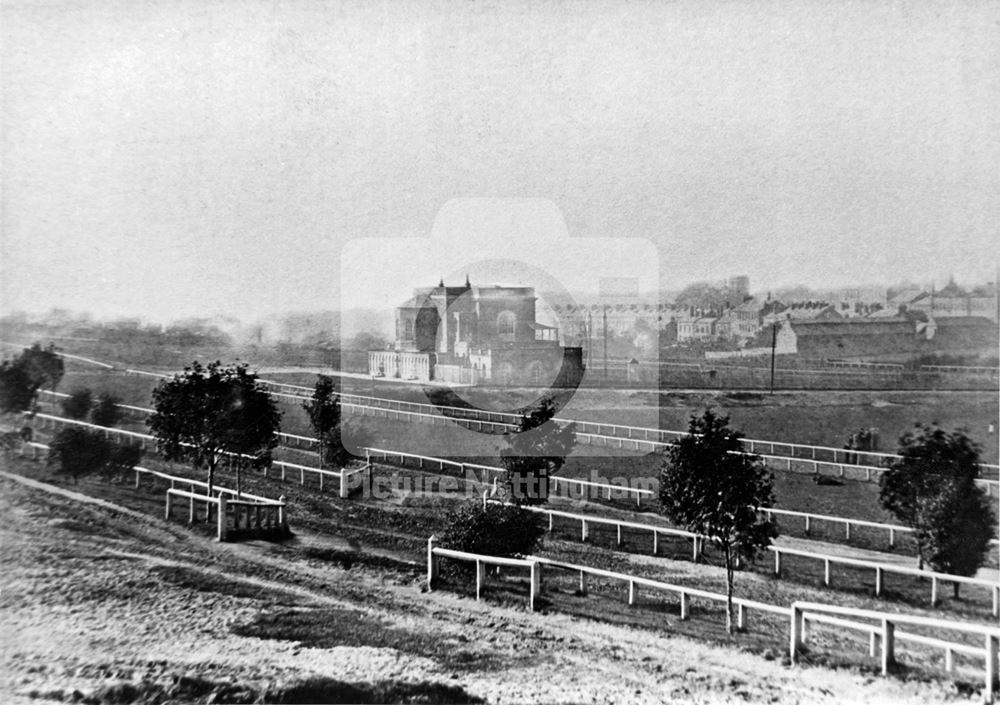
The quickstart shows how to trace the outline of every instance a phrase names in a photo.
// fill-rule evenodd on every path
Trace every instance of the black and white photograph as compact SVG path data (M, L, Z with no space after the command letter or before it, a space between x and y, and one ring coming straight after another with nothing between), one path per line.
M0 0L0 703L137 705L296 703L975 704L1000 702L1000 4L986 0L746 0Z

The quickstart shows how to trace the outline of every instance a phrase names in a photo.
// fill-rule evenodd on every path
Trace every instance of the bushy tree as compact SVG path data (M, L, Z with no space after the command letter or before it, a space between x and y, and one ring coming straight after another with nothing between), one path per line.
M320 467L331 465L341 466L350 460L351 456L344 447L342 441L341 416L342 416L340 400L334 379L324 375L318 375L311 400L302 405L308 416L312 430L319 442Z
M540 515L529 511L515 504L492 502L485 506L479 501L472 501L448 516L446 528L441 537L442 547L479 554L497 556L510 556L531 554L536 550L545 531L544 523Z
M507 446L500 454L500 462L508 472L511 496L516 503L537 504L547 501L550 475L557 473L565 463L575 444L575 424L559 424L553 421L556 411L556 404L550 397L546 397L521 417L517 430L507 436Z
M659 497L662 511L672 521L690 531L707 537L723 553L727 582L727 629L731 634L734 628L733 609L734 573L738 556L750 561L777 536L776 525L760 517L757 508L773 506L773 475L767 471L759 456L743 452L740 432L729 428L729 417L719 417L708 408L701 417L692 417L689 424L689 432L668 449L661 465Z
M106 438L101 431L77 426L70 426L57 432L50 444L48 464L58 464L57 471L73 478L75 485L80 477L96 472L108 481L124 477L135 466L140 462L143 452L142 447Z
M216 469L224 459L237 472L237 493L242 489L242 470L267 465L271 460L271 451L278 443L281 413L265 386L257 382L257 375L248 372L245 364L226 366L217 361L204 366L196 361L171 379L161 381L153 392L154 413L147 419L147 424L157 439L158 450L167 460L191 462L194 468L207 470L209 493L213 488Z
M38 389L47 388L54 391L64 375L64 363L55 346L51 344L44 349L36 342L32 347L24 350L18 360L24 366L36 394Z
M127 442L111 441L110 453L107 461L100 470L102 477L107 481L114 481L126 479L132 469L140 463L144 452L141 445L134 445Z
M62 402L61 406L64 415L69 418L79 420L85 419L90 412L93 404L93 396L91 390L87 388L76 388Z
M995 522L992 507L984 491L974 483L980 472L978 446L962 431L948 432L936 425L924 426L918 425L916 429L901 436L897 459L892 460L880 479L880 503L900 521L913 528L921 567L926 563L936 571L966 576L973 575L982 565L988 553L990 539L995 535ZM953 583L955 597L959 595L959 583Z
M99 431L77 426L60 429L49 444L50 448L48 459L49 464L58 464L58 472L71 476L76 485L79 478L90 473L101 471L109 462L112 450L111 444Z
M63 361L53 344L44 349L37 342L30 348L25 348L15 360L0 362L0 413L18 413L33 407L39 390L46 387L53 391L63 377L64 371Z
M91 420L94 424L105 427L114 427L119 423L123 416L123 412L119 405L121 403L121 399L111 393L105 392L100 394L91 414Z
M0 413L19 413L28 409L31 405L37 390L33 389L27 371L15 361L5 361L0 364Z

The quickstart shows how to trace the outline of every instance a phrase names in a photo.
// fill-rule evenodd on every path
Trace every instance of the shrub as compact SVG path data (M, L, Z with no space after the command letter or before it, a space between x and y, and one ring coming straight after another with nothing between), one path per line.
M103 469L110 459L112 450L111 444L100 432L80 427L69 427L60 430L50 443L49 464L58 464L57 472L69 475L77 484L79 477Z
M61 404L63 413L68 418L79 420L85 419L90 412L93 403L93 399L91 390L86 388L77 388L71 392L69 396L64 399Z
M118 424L124 414L119 406L121 400L113 394L105 392L100 395L91 415L91 419L94 424L105 427L113 427Z
M545 527L540 515L511 504L489 503L484 508L481 502L474 500L448 516L448 524L441 538L441 546L455 550L497 556L510 556L531 554L536 550L545 531Z

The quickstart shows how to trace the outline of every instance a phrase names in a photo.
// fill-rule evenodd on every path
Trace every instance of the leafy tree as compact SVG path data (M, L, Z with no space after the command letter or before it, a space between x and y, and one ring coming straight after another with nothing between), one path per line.
M62 410L64 415L69 418L79 420L85 419L90 412L93 404L93 398L91 390L87 388L79 388L72 391L69 396L62 401Z
M719 417L708 408L701 417L692 417L689 424L689 433L677 441L667 452L660 470L660 495L661 511L675 523L695 533L707 536L723 553L727 580L727 629L731 634L734 630L732 601L736 560L739 556L752 561L759 551L765 548L777 534L776 525L761 519L756 508L773 506L773 475L767 471L759 457L742 451L740 432L729 428L729 417Z
M480 501L471 501L447 517L447 526L441 537L442 547L463 551L495 556L530 555L536 550L545 531L544 523L540 515L526 510L515 504L489 503L484 507Z
M78 426L70 426L57 432L49 445L48 464L58 464L58 472L69 475L77 485L80 476L99 471L105 467L110 459L112 450L110 441L105 438L101 432Z
M257 381L257 375L248 372L245 364L226 366L217 361L204 366L196 361L171 379L161 381L153 392L154 412L146 421L157 441L158 450L169 461L190 461L194 469L207 469L209 492L213 489L216 468L225 457L237 474L237 493L242 491L242 469L265 466L271 462L271 450L277 445L281 414L266 388Z
M97 403L91 414L91 420L94 424L105 427L114 427L119 423L123 416L123 411L119 406L121 399L111 393L105 392L99 395Z
M127 477L132 468L139 464L143 455L143 448L139 445L133 445L126 442L120 442L112 441L109 456L101 471L102 477L107 481L119 480Z
M973 575L982 565L988 553L990 539L996 534L992 507L984 492L974 483L980 472L978 447L963 431L948 432L937 426L918 426L915 431L905 433L900 437L899 458L892 460L880 479L880 503L899 520L912 528L917 541L920 567L927 563L936 571L966 576ZM953 583L955 598L959 596L959 583Z
M302 405L308 416L312 429L318 439L321 468L331 464L340 466L346 463L351 457L344 447L342 441L340 399L336 389L335 381L330 376L318 375L311 400Z
M28 409L31 405L37 390L32 388L31 382L27 372L17 361L5 361L0 364L0 413L19 413Z
M11 361L4 361L0 366L0 413L17 413L27 410L35 403L39 389L46 387L54 390L64 375L63 361L52 344L44 349L36 342L31 348L25 348L18 357Z
M556 405L552 398L546 397L521 417L517 431L507 436L507 447L501 452L500 459L502 465L508 472L511 494L514 501L527 504L538 504L547 501L549 488L549 476L558 472L575 445L575 424L557 424L552 420L556 412Z
M107 481L123 477L136 465L140 462L143 452L141 447L106 438L101 431L77 426L70 426L57 432L50 444L48 464L58 464L58 472L69 475L77 485L79 477L97 472Z
M64 363L53 343L44 349L36 342L32 347L24 350L18 361L24 366L36 394L38 389L47 388L54 391L64 375Z

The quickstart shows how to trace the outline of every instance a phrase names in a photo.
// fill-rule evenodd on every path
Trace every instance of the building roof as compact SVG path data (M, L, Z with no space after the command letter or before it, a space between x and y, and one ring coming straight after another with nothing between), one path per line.
M792 320L788 322L796 336L842 335L859 335L868 336L910 334L916 334L916 327L913 321L906 318L899 317L890 319L857 318L827 321L805 320Z

